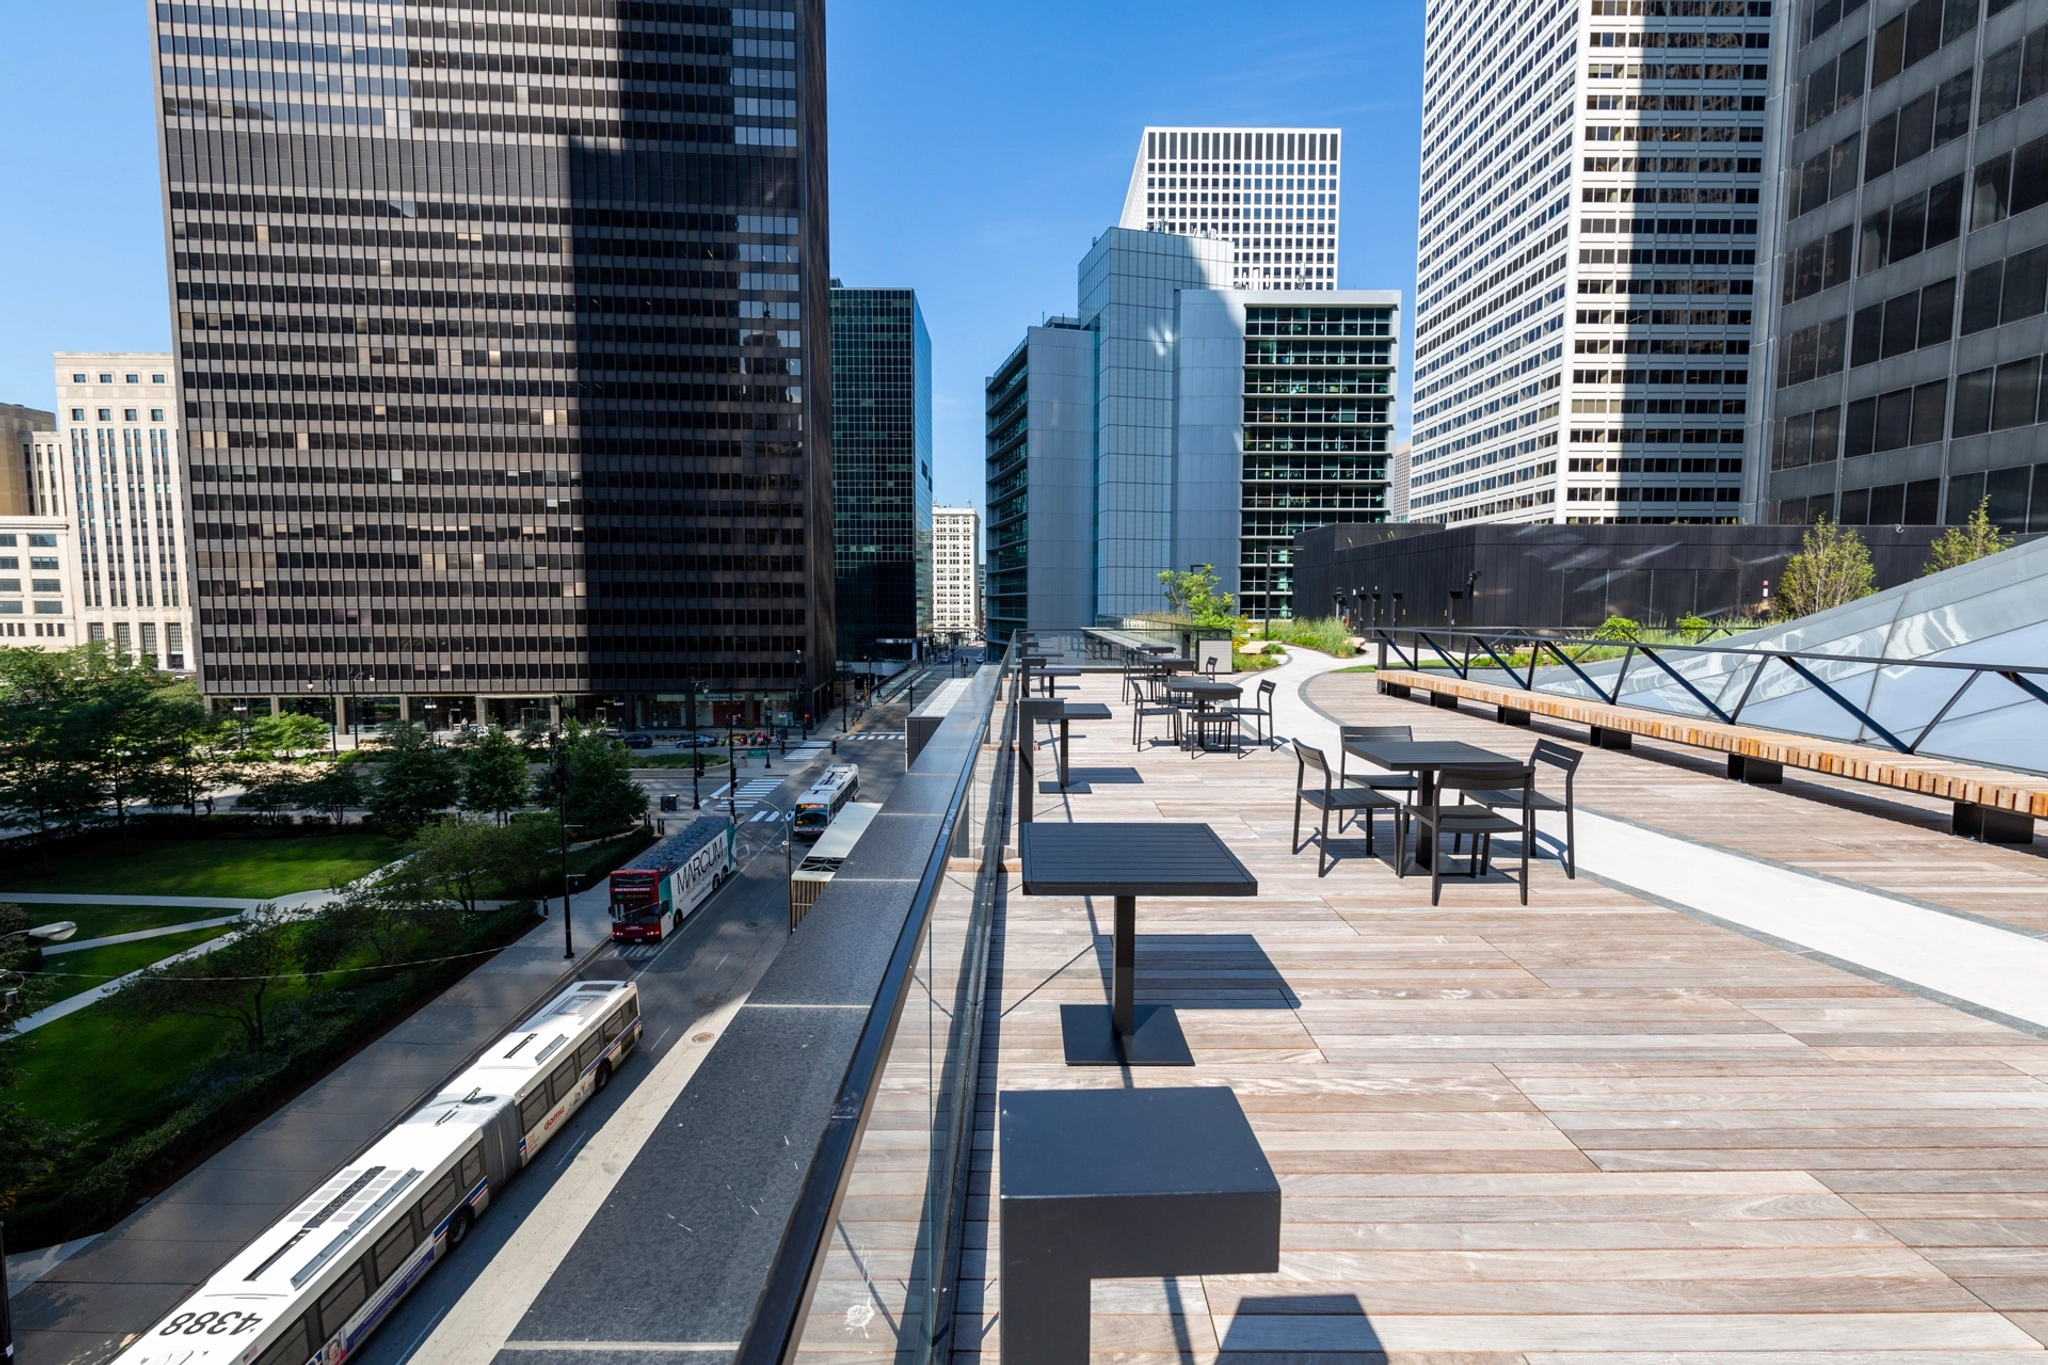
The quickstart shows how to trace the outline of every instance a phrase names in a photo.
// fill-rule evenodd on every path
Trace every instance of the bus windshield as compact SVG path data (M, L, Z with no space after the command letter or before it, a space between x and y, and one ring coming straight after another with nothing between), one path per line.
M822 803L798 804L795 814L795 824L798 829L823 829L829 826L831 818L830 808Z
M610 874L611 901L611 912L614 919L631 919L645 912L656 910L658 873L650 871L620 871Z

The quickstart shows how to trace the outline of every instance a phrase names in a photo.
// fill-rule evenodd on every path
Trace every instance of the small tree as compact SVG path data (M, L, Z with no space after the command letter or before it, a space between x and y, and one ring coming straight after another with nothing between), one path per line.
M2016 542L2014 537L2002 534L1989 518L1989 496L1982 498L1963 526L1950 526L1930 545L1930 556L1922 571L1925 576L1963 565L2010 548Z
M172 1016L204 1017L234 1022L242 1031L247 1050L260 1054L269 1043L270 1001L297 966L296 926L269 903L245 915L244 925L211 951L182 955L143 971L116 995L132 1022L145 1023Z
M376 881L352 885L313 914L300 929L300 968L309 980L353 963L367 951L376 966L399 967L417 956L422 945L430 941L434 927L451 913L435 904L427 887L402 870Z
M364 779L362 763L351 754L331 762L320 764L316 772L299 783L295 799L298 808L323 813L337 826L345 824L347 809L363 806L367 798L368 787Z
M49 838L61 829L76 826L98 812L102 796L90 770L94 738L80 676L71 657L25 648L0 648L0 804L0 815L41 835L47 872Z
M431 894L443 895L459 901L467 913L474 915L485 888L502 884L509 851L496 826L455 818L423 827L407 844L409 856L395 874Z
M630 750L598 729L575 727L567 735L568 785L565 804L567 824L581 829L586 836L603 835L620 830L644 817L647 799L646 790L630 778ZM542 774L536 790L536 801L551 805L556 803L552 770Z
M421 727L406 722L393 725L386 736L386 749L377 762L377 783L367 800L370 815L396 837L408 837L438 813L455 804L460 792L461 772L453 754L435 744Z
M1213 565L1206 564L1188 571L1162 570L1158 576L1169 610L1178 615L1187 615L1197 626L1234 626L1236 622L1234 597L1230 594L1216 592L1220 579Z
M273 762L326 745L328 726L314 716L298 713L283 713L278 715L260 717L248 727L248 749Z
M1801 550L1787 561L1773 606L1780 619L1795 619L1854 601L1876 592L1874 567L1866 544L1856 532L1844 529L1825 516L1804 533Z
M1677 628L1689 644L1699 644L1714 628L1713 622L1694 613L1689 613L1680 619Z
M1637 621L1617 614L1611 614L1595 632L1592 638L1610 641L1633 642L1639 641L1641 636L1641 626Z
M462 805L468 811L491 815L498 824L503 824L508 813L524 804L530 783L529 758L525 751L499 728L494 726L461 754L462 776Z

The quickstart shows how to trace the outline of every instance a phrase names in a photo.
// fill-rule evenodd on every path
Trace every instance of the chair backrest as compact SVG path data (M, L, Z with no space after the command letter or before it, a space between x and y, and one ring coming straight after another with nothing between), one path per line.
M1213 680L1216 676L1219 662L1215 655L1211 654L1204 662L1204 671L1208 678Z
M1489 764L1484 765L1448 766L1439 771L1436 783L1439 792L1473 790L1526 790L1532 787L1534 780L1533 767L1529 765Z
M1340 741L1347 743L1357 740L1383 740L1412 741L1412 726L1340 726Z
M1264 679L1259 682L1257 690L1259 695L1259 706L1263 709L1270 709L1270 701L1276 691L1276 685L1271 679Z
M1330 776L1323 750L1295 741L1292 743L1298 759L1297 790L1305 786L1306 769L1312 767L1322 775L1324 789L1328 790L1330 786Z
M1566 777L1568 784L1582 758L1582 752L1548 739L1538 740L1530 758L1531 765L1541 762L1562 770Z

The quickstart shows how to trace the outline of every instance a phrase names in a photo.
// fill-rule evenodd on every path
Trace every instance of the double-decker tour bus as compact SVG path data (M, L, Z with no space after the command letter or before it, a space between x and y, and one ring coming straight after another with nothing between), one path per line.
M629 982L593 981L572 985L490 1047L481 1058L254 1240L165 1318L133 1342L115 1365L338 1365L351 1357L412 1288L467 1237L476 1217L589 1097L603 1088L641 1033L637 988Z
M735 870L735 828L726 816L702 815L692 821L683 831L662 840L609 876L612 937L617 942L658 942L676 930Z
M797 838L814 841L827 829L849 801L857 795L859 770L856 764L839 764L830 766L813 786L798 799L794 809L794 831Z

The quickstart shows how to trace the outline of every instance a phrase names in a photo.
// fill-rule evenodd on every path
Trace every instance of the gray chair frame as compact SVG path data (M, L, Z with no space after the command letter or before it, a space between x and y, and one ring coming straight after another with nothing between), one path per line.
M1146 717L1170 717L1172 724L1172 739L1176 746L1182 743L1182 708L1167 698L1163 688L1163 680L1155 674L1137 679L1136 697L1132 704L1134 749L1144 749L1143 727Z
M1510 791L1471 791L1466 794L1471 801L1493 808L1523 807L1525 795L1529 821L1524 838L1533 842L1535 835L1533 820L1535 811L1563 811L1566 824L1566 838L1564 866L1568 880L1576 877L1576 851L1573 784L1576 769L1583 757L1582 752L1548 739L1537 741L1529 760L1531 767L1541 764L1558 769L1563 773L1564 793L1562 800L1534 788L1520 794Z
M1357 814L1363 812L1368 857L1375 856L1372 812L1383 809L1395 812L1398 821L1400 804L1372 789L1335 786L1323 751L1294 740L1293 747L1297 757L1297 783L1291 852L1298 853L1303 846L1300 833L1302 804L1306 803L1321 811L1320 836L1310 836L1318 845L1318 877L1327 875L1329 823L1332 812ZM1310 767L1321 773L1321 790L1308 785L1305 775Z
M1354 775L1348 773L1348 756L1342 746L1354 740L1375 739L1413 741L1412 726L1340 726L1340 782L1368 787L1383 792L1400 792L1411 803L1419 785L1416 774L1375 770Z
M1239 718L1240 724L1245 717L1255 718L1257 723L1255 729L1258 738L1256 742L1272 747L1277 741L1272 733L1273 710L1272 701L1278 687L1271 679L1261 679L1257 685L1255 695L1257 699L1253 706L1235 705L1223 708L1224 712Z
M1445 861L1456 855L1441 848L1441 835L1474 838L1467 875L1476 881L1482 870L1490 870L1492 836L1497 833L1522 833L1519 887L1521 904L1528 904L1528 876L1533 818L1527 799L1534 788L1534 769L1526 765L1450 766L1438 771L1432 803L1419 802L1397 807L1397 873L1406 877L1406 826L1416 825L1418 850L1429 839L1432 905L1439 905ZM1498 795L1516 793L1522 819L1513 821L1489 806L1463 803L1466 792L1486 790ZM1459 797L1456 805L1444 805L1447 794Z

